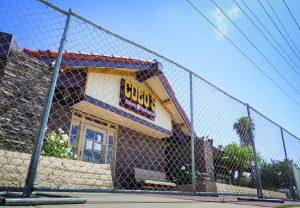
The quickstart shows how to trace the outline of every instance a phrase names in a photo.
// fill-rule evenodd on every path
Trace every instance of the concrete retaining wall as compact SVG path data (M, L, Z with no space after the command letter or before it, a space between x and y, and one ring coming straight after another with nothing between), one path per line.
M93 188L110 189L113 187L112 176L109 164L96 164L87 162L42 156L39 164L37 177L35 182L35 186L52 187L75 188ZM0 150L0 186L13 187L23 187L25 182L31 155L30 154L22 153Z
M257 194L257 190L256 188L252 188L237 186L225 184L217 183L216 182L217 190L220 193L226 193L243 194L250 194L255 195ZM263 195L265 196L277 198L287 198L286 194L285 193L277 192L273 191L263 190Z

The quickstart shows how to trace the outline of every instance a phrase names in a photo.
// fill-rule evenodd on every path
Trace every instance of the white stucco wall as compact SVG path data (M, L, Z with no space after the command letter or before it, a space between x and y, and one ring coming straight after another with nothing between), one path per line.
M109 74L95 73L88 73L86 88L86 94L110 105L132 114L154 124L170 131L172 131L172 123L171 116L167 110L163 107L161 103L157 100L156 105L156 117L154 121L138 114L134 112L119 106L120 88L121 79L128 79L145 89L149 90L144 83L137 82L134 77L130 76L125 76Z

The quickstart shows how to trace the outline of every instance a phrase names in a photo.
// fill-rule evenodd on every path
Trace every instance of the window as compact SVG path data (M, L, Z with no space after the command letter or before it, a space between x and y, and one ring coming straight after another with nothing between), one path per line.
M114 156L114 145L116 145L115 139L115 134L117 130L117 126L101 119L75 111L73 114L72 122L70 132L70 141L73 147L71 151L74 159L75 159L74 155L78 154L76 159L95 163L103 163L112 164Z
M70 152L73 159L75 159L76 149L78 138L79 129L79 125L73 124L71 126L70 138L70 142L72 146L71 152Z
M113 136L110 135L108 138L108 142L107 147L108 145L107 150L107 156L106 163L110 164L112 163L113 153Z
M85 141L83 153L83 160L91 162L100 163L104 163L105 161L104 153L106 141L105 132L105 130L98 128L93 126L87 125L85 129Z

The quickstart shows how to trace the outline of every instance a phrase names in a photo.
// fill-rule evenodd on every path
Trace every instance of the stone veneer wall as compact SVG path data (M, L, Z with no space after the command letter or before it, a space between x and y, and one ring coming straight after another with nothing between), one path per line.
M127 128L120 126L118 128L118 137L116 153L115 173L116 181L115 187L125 189L132 189L137 188L134 178L134 167L150 170L165 172L165 147L163 142L159 139L148 136Z
M213 153L213 149L212 140L206 140L208 141L202 140L201 139L202 146L201 144L202 149L198 150L199 152L203 152L204 156L205 166L206 172L209 176L211 182L214 182L215 180L215 171L214 166Z
M72 110L69 106L65 105L62 104L58 102L54 102L52 105L48 122L48 127L53 130L56 130L60 128L67 134L69 134L72 118Z
M47 93L50 80L50 68L45 64L18 50L11 50L7 60L2 60L0 64L1 67L0 72L0 149L5 149L24 152L30 152L32 148L39 123L41 113L42 113L45 97ZM55 130L61 127L67 134L69 131L72 114L71 108L67 105L61 104L54 100L51 110L49 119L48 128Z
M0 148L5 148L14 150L27 152L31 149L38 126L41 112L42 112L44 100L48 89L50 73L49 68L47 65L33 58L18 50L11 50L7 60L1 62L2 68L0 83Z
M81 188L112 189L113 187L111 169L110 164L97 164L75 160L63 159L51 157L41 156L40 162L38 168L35 186L61 188ZM31 156L30 154L22 153L0 150L0 187L14 187L23 188L25 181Z

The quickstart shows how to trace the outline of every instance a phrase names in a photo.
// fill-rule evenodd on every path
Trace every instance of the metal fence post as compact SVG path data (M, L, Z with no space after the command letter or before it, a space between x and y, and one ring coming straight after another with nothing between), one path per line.
M252 120L251 118L250 107L248 103L247 106L247 111L249 123L248 123L250 130L250 138L252 142L253 154L253 158L255 167L256 182L257 194L259 198L263 197L262 186L260 172L257 161L257 155L255 143L254 137L251 125Z
M282 141L284 150L285 157L286 163L287 161L289 165L288 170L288 172L290 184L290 189L293 199L295 199L295 197L293 185L292 174L291 176L290 168L293 172L293 166L290 166L288 158L287 153L285 142L284 136L283 134L283 130L281 126L280 128Z
M48 91L44 106L43 111L41 118L38 132L35 143L26 179L25 184L23 191L23 195L28 196L32 194L34 183L36 176L39 161L46 130L47 125L51 107L54 93L59 72L65 43L66 42L66 38L68 31L71 17L72 13L70 8L67 17L66 22L61 40L57 57L52 74Z
M288 160L286 148L285 143L285 141L282 128L280 127L282 141L284 150L285 158L287 160Z
M194 131L193 110L193 87L192 74L190 71L190 105L191 127L191 156L192 177L192 191L195 192L196 192L195 179L195 145Z

